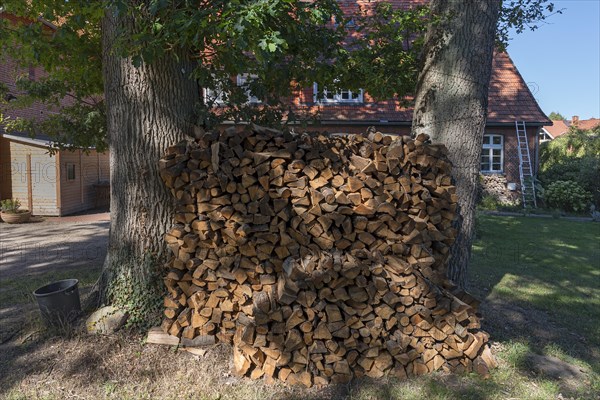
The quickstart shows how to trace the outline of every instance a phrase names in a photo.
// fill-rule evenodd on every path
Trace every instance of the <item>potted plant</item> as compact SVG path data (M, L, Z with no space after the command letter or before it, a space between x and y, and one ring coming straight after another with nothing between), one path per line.
M20 210L21 202L17 199L7 199L0 201L0 215L3 221L11 224L16 223L23 223L29 221L31 215L30 211L26 210Z

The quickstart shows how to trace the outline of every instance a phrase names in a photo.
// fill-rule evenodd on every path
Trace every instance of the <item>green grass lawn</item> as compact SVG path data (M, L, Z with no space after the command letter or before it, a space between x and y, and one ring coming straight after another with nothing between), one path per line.
M485 326L490 332L493 339L505 345L504 357L515 365L526 369L531 365L523 365L526 353L530 352L557 357L588 370L591 377L590 383L600 394L600 224L596 223L529 217L507 217L480 215L478 219L478 237L474 245L470 274L470 290L485 301L483 307Z
M480 294L487 288L491 298L503 299L531 306L548 312L553 319L563 325L575 328L596 348L600 348L600 224L595 223L539 218L484 216L478 219L478 238L474 246L470 273L472 289Z

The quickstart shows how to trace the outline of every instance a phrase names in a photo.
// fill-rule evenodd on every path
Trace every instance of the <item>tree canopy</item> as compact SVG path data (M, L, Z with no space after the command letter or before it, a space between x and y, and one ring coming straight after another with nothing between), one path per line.
M564 116L561 113L552 111L548 116L550 120L557 121L562 120L560 121L565 120Z
M414 94L419 68L423 34L429 24L436 23L437 17L429 13L427 3L409 10L393 9L390 3L382 2L368 10L363 7L352 14L344 14L335 0L319 0L314 2L253 0L243 1L188 2L111 0L100 2L68 2L53 0L30 2L8 0L3 3L3 13L18 18L0 18L0 48L22 67L41 66L48 74L34 81L22 76L17 79L19 97L2 108L26 107L36 100L46 103L58 111L43 122L9 118L3 122L8 129L51 135L59 145L95 146L100 152L106 148L106 135L101 62L100 23L106 7L115 6L120 13L136 19L139 29L136 34L122 37L112 45L112 50L129 57L136 66L162 55L189 56L196 62L196 68L189 72L201 87L217 92L229 107L214 110L214 98L207 97L197 106L198 124L210 128L224 120L251 121L268 124L300 121L308 117L292 113L287 101L293 91L317 82L333 90L341 88L364 89L376 98L408 97ZM536 29L547 16L558 11L549 0L515 0L503 2L497 41L502 46L508 43L510 30ZM245 87L240 87L230 77L244 73L251 77ZM247 102L248 91L261 100L260 108Z
M64 2L58 1L32 2L4 1L0 21L0 47L2 51L2 62L9 58L25 71L30 67L41 67L46 73L32 81L27 74L17 75L16 86L20 92L10 104L0 104L0 109L25 108L38 100L57 112L50 114L43 122L23 119L8 119L4 122L8 129L28 132L32 135L42 132L51 134L58 142L86 147L94 146L101 151L106 148L105 114L103 104L103 95L100 32L100 22L103 12L97 5L84 2ZM5 86L0 91L7 92Z
M540 150L540 180L545 187L549 187L555 181L570 181L575 182L592 194L595 206L600 206L600 182L597 178L600 174L600 124L590 130L581 130L574 126L570 127L568 133L560 136L553 140L542 143Z

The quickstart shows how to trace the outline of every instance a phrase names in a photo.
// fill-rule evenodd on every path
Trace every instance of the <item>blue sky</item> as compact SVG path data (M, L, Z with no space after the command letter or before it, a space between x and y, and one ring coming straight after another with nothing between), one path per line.
M581 119L600 118L600 0L553 0L558 9L564 9L562 14L553 15L535 31L528 31L518 35L513 35L508 47L508 52L539 103L544 112L558 111L568 119L577 114Z

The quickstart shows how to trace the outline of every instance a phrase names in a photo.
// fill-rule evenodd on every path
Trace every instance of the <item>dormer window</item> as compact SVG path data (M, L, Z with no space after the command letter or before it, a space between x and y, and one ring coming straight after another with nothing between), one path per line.
M342 89L336 92L332 91L328 91L327 88L323 88L321 92L319 92L318 85L315 83L313 87L314 100L315 102L330 103L363 103L363 90L354 91L347 89Z

